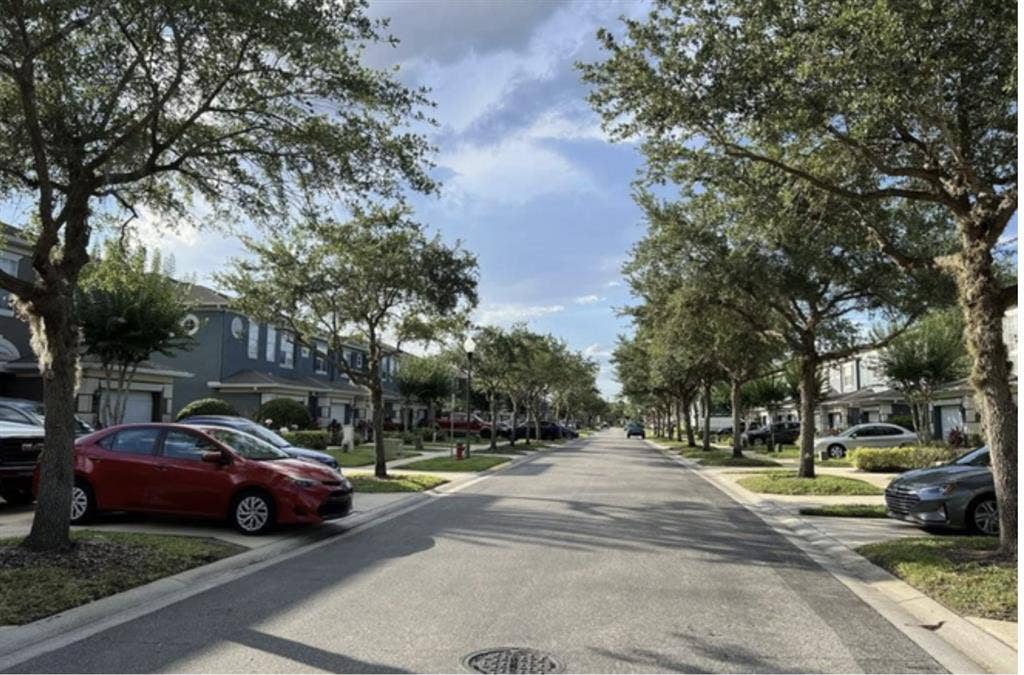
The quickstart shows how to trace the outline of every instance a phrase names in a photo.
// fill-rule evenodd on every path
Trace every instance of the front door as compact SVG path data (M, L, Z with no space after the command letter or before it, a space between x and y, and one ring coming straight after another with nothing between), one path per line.
M227 512L229 498L233 491L230 466L202 461L203 452L221 450L214 443L199 434L185 430L169 430L163 440L159 456L160 479L151 494L152 508L163 512L187 514L208 517L223 517Z

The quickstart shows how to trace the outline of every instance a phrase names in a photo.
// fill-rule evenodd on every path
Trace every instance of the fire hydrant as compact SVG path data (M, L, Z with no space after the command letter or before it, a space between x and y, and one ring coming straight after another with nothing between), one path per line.
M462 443L458 443L456 446L456 460L463 460L464 451L464 447Z

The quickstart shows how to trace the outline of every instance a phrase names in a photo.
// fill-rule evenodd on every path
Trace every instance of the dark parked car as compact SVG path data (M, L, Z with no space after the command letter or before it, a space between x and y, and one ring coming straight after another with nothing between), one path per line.
M774 442L777 444L792 444L796 443L800 433L800 422L777 422L772 425L751 429L744 433L747 444L752 446L759 443L767 445L771 434L774 433Z
M339 466L335 458L329 454L321 451L291 445L287 440L277 433L251 420L242 417L211 415L198 415L179 420L179 424L194 425L205 425L209 424L236 429L255 436L271 444L280 450L295 458L315 461L334 469Z
M30 503L33 499L32 483L34 470L39 456L44 446L44 431L41 427L27 424L0 421L0 496L10 505L22 505Z
M77 440L75 448L71 519L74 524L84 523L101 510L156 513L228 520L244 534L262 534L278 523L315 523L348 515L352 505L352 485L339 472L312 462L296 459L257 437L232 428L209 425L139 424L115 426Z
M578 437L578 433L562 425L548 421L540 421L540 440L554 440L560 438L574 438ZM537 430L533 423L518 425L516 429L516 439L522 438L537 439Z
M45 421L45 409L41 402L24 399L0 397L0 421L32 425L42 427ZM75 435L79 437L93 432L93 428L82 420L75 417Z
M633 422L629 422L626 426L626 434L627 438L632 438L633 436L637 436L642 439L645 439L645 431L642 423L635 421Z
M962 456L950 463L928 468L909 471L896 476L886 489L885 500L889 517L911 522L926 527L962 529L985 535L997 535L999 531L998 512L988 447L981 447Z

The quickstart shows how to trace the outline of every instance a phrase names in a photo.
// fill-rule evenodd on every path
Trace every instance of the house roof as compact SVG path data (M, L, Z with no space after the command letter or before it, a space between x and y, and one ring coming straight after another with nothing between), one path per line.
M367 390L363 387L347 382L334 381L330 382L311 377L286 377L258 371L247 369L232 374L219 382L211 382L207 384L212 388L241 388L257 390L282 389L307 392L312 391L345 396L363 396L367 394Z
M198 284L188 284L184 282L178 282L189 286L189 299L191 304L198 307L213 307L220 308L228 306L231 302L231 298L223 294L208 287Z
M828 397L822 400L821 405L853 405L889 401L897 401L903 398L902 394L890 388L875 388L867 387L853 392L845 393L832 392Z

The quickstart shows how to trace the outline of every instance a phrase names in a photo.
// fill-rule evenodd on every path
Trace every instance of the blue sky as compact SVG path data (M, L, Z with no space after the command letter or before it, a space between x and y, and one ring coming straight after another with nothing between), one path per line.
M617 334L629 330L629 323L614 311L629 302L628 288L621 282L620 267L632 243L643 235L639 212L630 198L630 184L641 161L633 145L609 143L600 129L600 121L585 100L586 92L573 63L600 58L594 33L600 26L616 27L619 15L639 15L646 10L641 2L492 2L488 0L419 1L371 0L371 15L391 18L390 32L401 41L398 47L375 46L365 56L370 65L383 68L399 66L398 77L407 84L430 87L439 126L425 130L438 151L434 159L442 188L440 196L411 196L418 219L450 241L457 239L477 254L480 268L480 304L475 318L478 323L508 325L521 320L535 329L558 336L602 365L599 384L606 397L619 391L607 359ZM177 274L204 282L231 257L243 252L232 236L184 227L172 234L141 233L144 242L174 255Z

